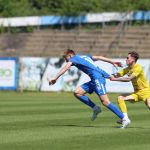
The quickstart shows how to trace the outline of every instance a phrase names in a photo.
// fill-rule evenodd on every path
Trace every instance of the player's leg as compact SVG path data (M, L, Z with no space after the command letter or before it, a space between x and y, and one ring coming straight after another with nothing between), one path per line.
M79 87L78 86L74 92L75 97L77 98L82 102L92 108L93 112L91 119L91 120L95 120L96 119L98 114L101 112L101 108L98 106L93 102L92 101L92 100L84 94L88 93L92 93L93 92L91 87L90 85L91 83L90 82L86 83Z
M110 110L121 119L121 121L122 127L120 128L126 128L131 122L129 118L125 116L124 115L116 105L109 101L109 99L107 95L105 94L106 95L102 95L101 94L100 99L105 107L106 107Z
M150 109L150 96L145 102L148 108Z
M139 99L138 98L136 94L131 94L133 95L123 96L119 96L118 99L118 104L120 108L124 115L124 116L128 117L127 108L126 103L125 105L125 101L135 102L135 99Z
M106 94L104 95L100 95L99 97L103 105L106 107L114 113L121 119L125 118L124 117L123 113L122 113L116 105L109 101L108 95Z
M128 126L129 123L130 125L130 120L123 115L123 114L118 107L111 102L110 102L107 93L106 95L106 91L105 82L101 82L101 81L97 79L98 80L93 81L95 82L94 90L97 95L99 95L100 101L101 99L102 104L110 110L122 120L122 128L124 128Z
M123 114L118 108L117 106L116 106L111 102L109 100L106 89L105 85L105 81L100 79L97 79L93 81L94 86L93 87L94 91L99 97L103 105L109 109L116 114L119 118L123 119L124 115Z
M150 89L144 89L140 91L139 94L141 100L144 101L148 108L150 109Z
M88 93L81 87L77 87L74 92L74 96L77 98L82 102L92 108L94 108L94 107L96 104L91 101L85 94Z

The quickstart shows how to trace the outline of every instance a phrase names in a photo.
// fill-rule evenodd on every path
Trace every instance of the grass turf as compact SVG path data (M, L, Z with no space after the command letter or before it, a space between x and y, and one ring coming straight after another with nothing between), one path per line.
M0 150L100 150L117 150L142 150L140 149L149 150L150 148L150 115L149 111L146 106L142 102L134 104L127 103L128 108L130 116L132 123L127 129L117 129L118 125L115 123L118 118L112 113L110 111L103 107L96 96L91 97L94 101L102 107L103 113L100 114L97 119L93 123L90 119L92 111L87 107L76 99L75 99L71 93L34 93L1 92L0 95ZM115 104L116 102L117 94L110 94L110 98Z

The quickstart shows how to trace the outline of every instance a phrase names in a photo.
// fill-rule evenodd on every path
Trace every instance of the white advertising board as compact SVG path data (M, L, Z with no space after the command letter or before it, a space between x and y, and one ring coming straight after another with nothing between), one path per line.
M82 72L78 71L79 70L75 67L70 67L72 68L68 71L57 80L56 84L49 86L48 81L49 80L55 76L59 71L61 67L65 64L62 58L22 58L21 57L20 62L21 67L19 75L19 89L25 90L54 91L74 91L74 89L84 83L89 81L90 79L87 75ZM133 92L133 88L131 82L119 82L111 81L108 79L106 79L106 86L107 92L118 93L129 93ZM104 70L108 73L111 74L118 72L118 71L123 68L118 68L118 70L111 64L105 62L99 61L95 62L100 68ZM150 82L150 60L148 59L139 59L137 63L141 65L143 68L146 77L149 82ZM123 66L126 67L125 63L125 59L114 59L121 62L122 62Z
M16 90L17 86L17 82L18 68L17 59L15 58L0 58L0 89L7 90Z

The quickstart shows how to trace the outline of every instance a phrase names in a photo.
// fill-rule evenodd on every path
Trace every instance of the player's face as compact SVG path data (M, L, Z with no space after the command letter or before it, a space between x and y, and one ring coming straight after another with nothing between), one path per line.
M65 55L67 56L64 56L65 61L68 62L70 58L70 55Z
M130 55L129 53L126 59L126 63L128 67L129 66L131 65L135 62L135 58Z

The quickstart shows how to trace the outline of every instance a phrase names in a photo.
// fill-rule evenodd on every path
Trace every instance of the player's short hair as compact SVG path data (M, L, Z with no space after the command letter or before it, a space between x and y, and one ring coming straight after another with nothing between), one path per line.
M75 55L75 51L70 49L69 49L65 50L63 57L64 56L68 56L66 55L71 54Z
M131 57L135 58L135 63L139 58L139 54L137 52L133 51L130 51L132 52L127 53L131 55Z

